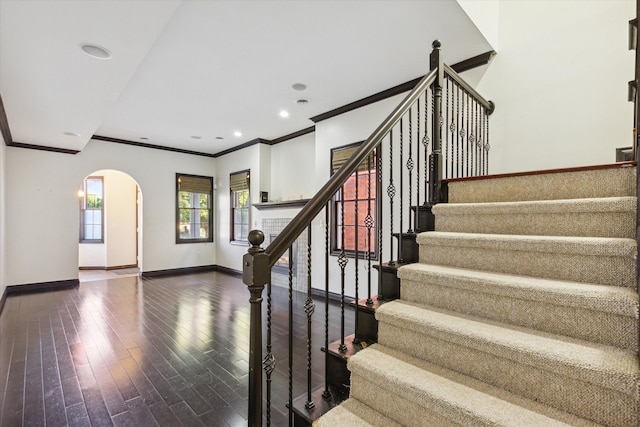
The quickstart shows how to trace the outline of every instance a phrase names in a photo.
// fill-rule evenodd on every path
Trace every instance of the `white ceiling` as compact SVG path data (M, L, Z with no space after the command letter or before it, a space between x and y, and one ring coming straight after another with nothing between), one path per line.
M75 150L82 150L93 134L120 139L213 154L257 138L274 139L314 125L309 118L426 74L431 41L441 39L446 62L452 64L492 49L455 0L395 1L204 1L0 0L0 91L14 142ZM107 48L113 56L108 61L88 57L79 47L86 42ZM294 82L308 85L304 92L291 89ZM291 113L285 120L278 115L283 108ZM295 103L301 97L310 101L305 106ZM234 131L242 131L242 137L234 137ZM65 131L82 136L65 136Z

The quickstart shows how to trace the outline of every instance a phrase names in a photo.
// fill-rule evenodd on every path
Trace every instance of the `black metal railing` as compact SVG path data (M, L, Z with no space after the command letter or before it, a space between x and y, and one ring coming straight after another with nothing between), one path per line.
M399 296L399 289L394 289L395 271L399 265L417 261L416 233L432 229L433 220L429 218L430 206L444 200L440 185L443 179L488 174L489 132L488 116L494 111L494 105L482 97L443 61L439 42L435 40L430 58L430 71L335 173L265 250L261 246L265 237L260 230L252 230L249 235L250 248L243 259L243 279L250 292L249 412L247 423L251 426L271 425L275 358L273 353L271 319L273 314L271 268L285 252L289 251L289 303L288 400L277 404L287 404L289 425L293 425L294 411L299 410L302 418L316 416L320 408L338 403L338 395L344 394L345 378L331 381L329 371L331 353L343 358L376 339L376 334L362 329L371 325L365 316L372 316L374 305ZM325 304L324 317L324 385L318 385L323 405L315 403L312 379L315 300L312 296L312 226L315 219L325 225L314 241L324 236L324 291L320 301ZM307 275L306 292L294 291L291 269L293 243L306 230L307 236ZM336 193L343 195L348 181L355 186L355 199L368 201L353 204L355 224L345 224L345 197L340 196L337 207L332 205ZM293 360L296 356L306 358L306 378L301 408L296 409L296 384ZM330 318L330 283L339 283L338 319ZM355 307L353 323L355 331L347 337L345 307L349 304ZM295 319L306 322L306 338L296 346ZM265 285L267 289L267 314L263 325L262 296ZM340 331L340 337L330 337L330 322ZM334 249L336 266L331 267L330 249ZM346 243L345 235L355 229L355 236ZM333 233L337 250L328 243ZM294 348L305 350L304 356L298 355ZM338 278L330 278L332 271L337 271ZM266 349L262 345L263 333L266 337ZM305 302L298 308L293 300ZM297 314L296 308L303 309L304 315ZM377 296L371 294L377 283ZM262 369L267 373L264 386ZM332 234L329 227L338 227ZM263 400L263 385L267 392Z

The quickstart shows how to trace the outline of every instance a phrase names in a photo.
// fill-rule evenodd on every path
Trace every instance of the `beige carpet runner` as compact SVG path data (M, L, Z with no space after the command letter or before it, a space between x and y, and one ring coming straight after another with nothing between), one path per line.
M375 314L379 322L379 341L349 359L348 366L351 373L351 397L316 421L315 426L514 426L601 425L625 427L639 425L640 397L640 372L638 356L638 298L636 278L636 167L618 167L601 169L454 182L449 184L449 203L435 206L436 231L418 235L421 262L400 268L401 299L383 304Z

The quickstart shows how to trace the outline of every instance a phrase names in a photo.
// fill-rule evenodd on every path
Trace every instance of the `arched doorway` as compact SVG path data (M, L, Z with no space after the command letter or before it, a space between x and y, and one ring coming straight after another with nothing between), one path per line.
M79 184L78 198L80 212L79 235L79 252L78 263L81 281L89 281L93 278L100 279L122 275L137 274L142 266L142 194L137 182L129 175L118 170L105 169L92 172Z

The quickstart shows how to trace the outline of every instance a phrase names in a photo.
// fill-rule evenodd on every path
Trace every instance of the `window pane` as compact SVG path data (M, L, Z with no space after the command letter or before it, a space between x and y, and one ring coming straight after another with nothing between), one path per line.
M86 193L91 194L102 195L102 180L100 179L87 179L86 182Z
M190 232L191 226L190 228L190 223L186 222L187 223L181 223L180 226L180 237L183 238L189 238L190 236Z
M94 225L92 226L93 230L93 239L99 240L102 239L101 225Z
M84 230L84 239L89 240L94 239L93 234L93 226L89 225L85 225Z
M199 194L200 199L200 203L199 207L202 208L207 209L210 207L209 204L209 196L206 194Z
M377 238L377 211L376 199L377 195L377 177L376 160L372 159L369 170L363 169L353 173L345 182L340 191L337 192L333 199L332 220L331 246L332 250L343 250L353 252L357 251L363 256L369 249L373 254L376 250ZM367 228L364 221L369 214L373 221L373 227ZM332 159L336 150L346 150L348 146L332 150ZM372 237L369 242L368 236Z
M212 198L211 193L213 186L212 178L183 174L176 174L178 192L176 201L177 207L177 235L176 240L179 244L181 239L190 240L201 240L212 241L210 227Z

